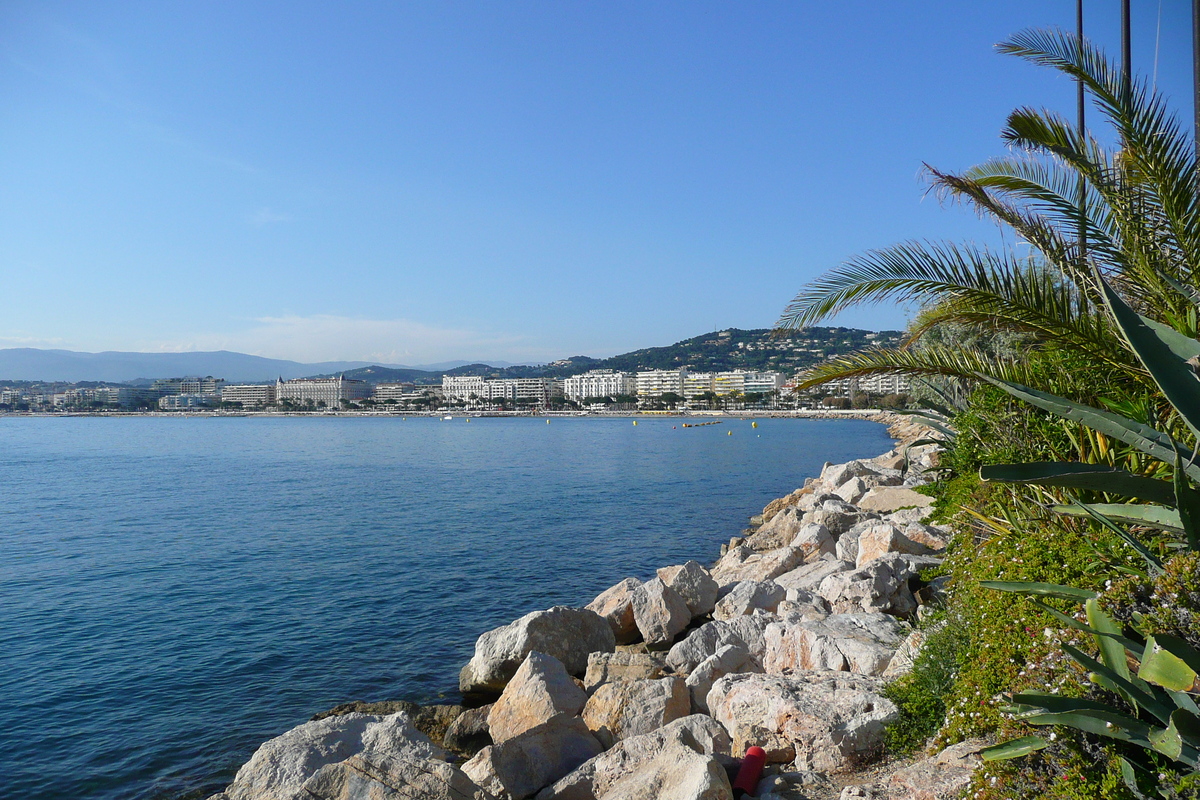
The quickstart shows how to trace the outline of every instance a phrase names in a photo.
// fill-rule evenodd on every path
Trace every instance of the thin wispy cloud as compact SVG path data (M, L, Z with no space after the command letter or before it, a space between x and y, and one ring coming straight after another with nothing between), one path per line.
M262 227L271 224L291 221L292 218L290 214L276 211L268 207L263 207L245 215L246 221L255 227Z

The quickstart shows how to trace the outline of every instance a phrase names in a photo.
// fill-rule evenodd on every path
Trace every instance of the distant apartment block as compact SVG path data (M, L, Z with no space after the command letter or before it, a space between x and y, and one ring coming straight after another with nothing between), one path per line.
M224 384L224 379L219 379L209 376L205 377L190 377L163 379L155 380L150 387L165 396L185 394L190 395L219 394Z
M338 408L343 400L352 401L371 397L371 388L365 381L350 379L340 376L336 378L316 378L298 379L285 381L281 379L276 383L276 392L279 402L290 401L297 404L308 404L310 400L314 405Z
M772 392L781 391L784 385L784 376L777 372L746 372L742 374L743 386L741 390L744 395L754 393L766 395Z
M681 392L685 399L691 399L707 392L714 391L715 383L715 377L713 373L698 373L686 372L683 377L683 388Z
M259 408L275 404L277 397L277 384L264 384L260 385L226 385L221 388L221 401L239 403L244 408Z
M833 395L846 396L860 392L879 395L908 393L911 389L911 385L907 377L897 374L877 374L829 382L818 388Z
M443 396L448 400L470 400L473 394L475 398L484 398L484 379L479 376L443 376L442 383Z
M591 397L614 397L620 395L633 395L637 393L637 378L629 373L606 370L595 370L567 378L563 382L563 392L566 398L578 402Z
M515 402L517 398L517 387L518 381L514 379L493 379L484 381L482 391L476 396L480 399L489 401L506 400Z
M54 395L54 404L68 408L84 408L96 406L131 408L143 405L154 405L161 396L161 391L150 388L130 387L123 386L117 387L100 386L102 387L82 387L68 390Z
M202 408L212 408L218 406L222 401L221 395L213 393L203 394L179 394L163 396L158 401L159 410L182 410Z
M681 368L677 370L662 370L642 371L637 373L637 393L639 398L644 399L659 396L669 392L682 396L684 377L686 370Z
M406 399L410 399L417 395L416 384L409 382L398 382L394 383L381 383L376 385L374 389L373 396L375 400L380 401L392 400L397 401Z

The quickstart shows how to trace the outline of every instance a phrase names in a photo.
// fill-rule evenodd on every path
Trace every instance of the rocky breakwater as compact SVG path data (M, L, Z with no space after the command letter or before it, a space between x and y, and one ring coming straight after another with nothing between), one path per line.
M885 726L897 717L897 708L880 693L885 681L909 668L916 643L911 623L938 590L920 577L947 544L947 532L924 521L931 499L915 491L937 462L930 447L913 447L873 459L826 465L819 478L765 508L753 533L732 540L709 569L694 561L663 568L648 582L628 577L582 608L559 607L531 613L479 637L473 656L460 672L460 690L477 707L349 704L263 744L217 800L382 800L386 798L472 798L476 800L732 800L736 758L752 745L766 750L768 765L759 798L950 797L970 774L971 751L953 752L870 786L846 785L843 777L880 755Z

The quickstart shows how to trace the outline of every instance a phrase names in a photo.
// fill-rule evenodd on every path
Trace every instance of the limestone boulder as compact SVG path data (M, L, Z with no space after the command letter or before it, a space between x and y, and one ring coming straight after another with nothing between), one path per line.
M858 541L856 565L861 567L887 553L897 553L913 555L926 555L933 552L929 547L911 540L898 527L885 523L868 526L859 536Z
M487 720L493 704L488 704L478 708L466 710L449 725L444 736L443 743L446 748L457 753L473 755L484 747L493 743L488 729Z
M593 653L589 656L587 672L584 678L584 688L590 693L603 684L616 681L655 679L663 676L666 665L666 658L664 654L656 652L627 652L620 651L612 653Z
M300 796L305 800L382 800L420 797L424 800L495 800L494 796L485 791L461 771L442 761L414 758L397 755L359 754L337 763L324 766L304 784Z
M786 596L786 590L773 581L742 581L732 585L717 603L712 615L715 620L725 620L750 613L757 608L769 612L774 612L780 603Z
M983 739L970 739L947 748L936 755L900 769L890 775L884 784L887 797L896 800L953 800L962 796L963 790L970 784L973 774L983 763L978 752L988 745Z
M870 491L859 501L858 507L866 511L872 511L882 513L890 513L909 507L925 508L933 505L933 498L919 493L910 488L904 487L876 487Z
M812 489L808 487L803 487L797 489L791 493L784 497L773 500L765 506L761 515L763 525L769 523L774 516L786 508L794 507L799 502L802 497L812 493Z
M676 676L670 676L658 679L617 682L601 685L587 702L582 713L582 719L600 742L607 747L622 739L647 733L691 714L690 692L683 678Z
M596 800L607 797L614 786L652 761L668 749L683 748L697 754L713 757L730 757L730 738L724 728L710 717L703 715L690 715L646 734L628 738L616 743L610 750L592 759L570 774L538 794L537 800Z
M576 684L558 659L532 650L528 655L489 712L487 723L493 743L499 744L548 721L558 715L577 716L587 701L587 693Z
M558 606L545 611L532 612L509 624L483 634L477 641L473 658L463 667L459 677L460 690L465 693L500 692L530 652L535 650L558 659L571 675L583 675L586 669L588 654L592 652L611 652L615 650L615 635L608 621L591 610Z
M835 553L837 543L827 527L819 524L807 524L800 527L789 546L800 549L804 552L804 561L808 563Z
M657 577L684 600L693 617L706 615L711 613L717 598L718 586L707 569L695 561L689 561L684 564L660 568L657 572Z
M639 635L634 618L632 604L632 595L642 584L637 578L627 578L598 595L586 608L598 614L609 622L617 644L627 644L637 640Z
M854 504L866 494L871 487L860 477L856 477L847 481L836 489L833 493L847 503Z
M949 542L951 534L946 529L917 522L899 526L906 537L917 544L924 545L930 552L937 552L945 549Z
M857 509L839 501L827 501L817 508L804 514L801 521L805 525L820 525L826 528L835 539L863 520L866 516Z
M793 589L814 592L818 590L823 580L830 575L854 570L855 565L853 560L842 560L832 557L823 557L800 566L773 579L778 584L787 589Z
M751 657L748 648L735 644L724 646L711 656L703 661L688 675L686 682L691 696L692 710L704 714L708 714L707 696L714 682L725 675L738 672L761 672L761 668Z
M856 460L840 464L832 464L825 467L820 474L820 480L826 484L835 487L840 487L853 478L857 478L879 474L875 468L868 461Z
M803 548L787 547L760 553L748 547L741 546L730 549L714 566L711 574L716 583L722 587L745 580L762 581L770 580L794 569L805 561L807 554Z
M670 744L650 760L616 782L597 800L733 800L733 793L729 778L723 765L715 758L700 754L682 745Z
M692 618L692 614L683 598L658 577L643 584L635 590L631 596L631 603L636 626L646 644L652 647L672 644L677 635L687 628Z
M881 695L882 681L878 678L842 672L801 672L788 676L741 673L726 675L716 681L707 699L713 717L730 732L734 752L742 752L751 745L765 748L768 761L777 763L793 761L796 769L839 772L851 769L878 753L883 743L884 727L899 717L896 706Z
M802 512L798 509L793 507L784 509L774 516L770 521L765 523L751 536L746 540L746 545L752 549L759 552L772 550L787 546L800 530Z
M843 671L866 675L882 675L906 635L905 628L890 615L858 613L833 615L817 620L786 616L766 629L766 649L763 659L764 670L769 674L790 674L800 671Z
M940 559L892 553L887 553L852 571L833 574L823 580L817 592L827 599L834 613L869 612L886 612L903 616L909 614L916 609L916 602L908 582L923 568L940 563Z
M229 800L294 800L301 797L303 784L323 767L364 753L379 757L397 756L421 760L444 759L446 754L414 726L408 714L398 713L383 717L358 713L350 713L308 722L262 744L247 763L241 767L225 793Z
M678 673L687 674L725 645L738 644L746 648L754 660L760 663L765 647L765 629L779 618L775 615L757 610L752 613L724 621L714 620L690 632L687 637L675 644L667 654L666 659L668 666Z
M795 507L803 514L820 507L826 502L830 500L840 500L841 498L824 488L824 484L820 484L820 489L815 484L810 493L802 497Z
M820 620L830 615L831 609L827 601L822 597L812 592L796 589L787 589L784 601L780 602L775 612L781 618L787 617L798 618L804 620Z
M486 747L462 766L462 771L478 785L496 797L523 800L567 775L584 763L603 752L603 748L579 717L559 716L500 744Z

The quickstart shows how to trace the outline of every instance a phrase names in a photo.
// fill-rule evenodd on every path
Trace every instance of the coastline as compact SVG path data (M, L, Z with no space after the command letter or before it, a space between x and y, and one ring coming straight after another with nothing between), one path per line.
M425 763L419 772L427 776L436 772L440 775L438 782L439 787L444 783L449 793L437 793L441 790L419 796L438 797L473 797L481 800L492 797L501 798L512 798L533 797L536 793L538 800L553 800L557 798L592 797L601 798L601 794L576 793L574 789L563 792L552 791L561 783L591 764L593 771L598 767L594 762L603 762L607 756L620 752L622 763L619 769L632 778L639 774L635 764L623 763L629 760L628 745L647 736L661 735L663 731L679 728L681 722L688 721L688 736L694 738L698 731L709 738L707 744L700 747L701 754L706 756L720 769L715 771L711 768L713 788L718 793L699 795L695 797L725 797L718 772L725 776L724 786L729 786L738 765L736 758L739 748L744 751L749 742L741 735L717 726L722 730L705 729L705 725L710 725L716 714L715 710L710 717L706 708L703 713L696 713L695 689L685 692L688 698L687 707L681 713L677 710L672 721L668 722L664 718L644 733L608 740L604 739L594 725L581 721L587 719L588 713L581 703L574 711L574 735L590 736L588 731L600 738L604 748L599 752L591 753L588 758L579 758L577 752L573 756L576 768L563 775L557 776L560 780L535 787L534 791L527 793L521 788L507 785L515 780L518 784L522 781L505 774L503 749L512 750L517 742L529 738L529 734L536 728L544 740L548 732L541 729L564 716L563 709L551 709L550 718L512 736L505 735L504 741L495 741L489 734L489 722L494 734L497 727L503 727L503 722L497 723L495 708L506 700L512 690L511 686L523 680L532 680L535 685L540 676L521 675L534 657L528 653L551 648L534 646L525 648L525 652L519 655L520 668L512 664L512 669L516 674L509 675L500 683L477 692L469 691L470 687L460 682L467 706L450 706L444 705L420 706L402 701L386 701L378 703L347 703L315 716L312 720L264 744L238 774L233 784L223 792L213 796L210 800L251 800L255 798L300 797L358 798L375 797L371 792L377 792L381 787L393 790L411 790L417 783L410 785L404 781L414 780L410 773L392 763L397 753L379 753L380 762L366 765L371 768L364 770L365 751L370 750L360 728L358 748L364 751L352 756L348 759L331 762L326 759L321 759L325 763L316 765L321 769L308 769L308 774L303 776L291 775L292 782L304 778L292 788L299 789L300 783L304 783L304 792L295 794L279 793L265 786L256 774L263 770L265 762L270 764L268 771L278 776L280 763L289 761L289 751L293 757L298 751L303 754L303 761L311 767L311 740L312 726L326 725L319 736L327 740L330 735L339 740L345 732L339 728L338 720L347 721L360 725L382 725L393 719L392 729L399 725L401 730L392 730L395 741L400 743L400 749L407 753L400 760L408 759L415 751ZM887 485L890 481L867 487L872 479L868 473L872 470L879 469L878 475L884 475L887 470L896 471L896 465L913 457L924 460L924 468L936 467L936 448L926 445L918 449L920 453L906 452L912 442L927 435L930 430L909 417L891 412L873 410L829 411L816 411L784 412L744 412L734 413L712 412L671 412L644 414L633 412L598 414L579 413L543 414L533 416L601 416L623 418L643 416L648 417L670 416L675 417L784 418L839 419L864 419L888 425L888 430L895 443L892 449L881 455L837 465L827 463L819 476L814 476L805 480L804 486L784 497L776 499L766 506L761 514L749 515L753 529L741 532L746 535L733 537L728 545L722 545L720 557L706 569L693 561L682 567L665 567L659 570L659 578L647 584L662 583L664 571L685 570L694 564L705 576L720 577L723 588L720 603L716 603L718 590L715 582L712 586L713 600L718 609L709 608L697 615L684 612L688 618L684 627L666 637L665 642L657 642L649 646L650 636L646 635L643 642L632 644L619 644L619 636L613 643L615 647L606 647L602 644L595 650L589 646L585 653L587 674L582 682L577 678L572 679L578 688L587 685L588 692L593 698L602 693L600 689L605 686L629 683L652 683L673 682L676 696L685 679L690 683L692 677L701 672L706 673L707 687L712 687L716 679L727 676L756 675L762 677L762 664L755 664L756 669L744 664L732 666L718 664L715 668L710 662L719 655L728 660L727 647L710 654L699 663L688 664L691 669L683 670L669 663L671 655L686 638L689 642L697 632L735 617L740 621L752 619L758 622L758 642L754 643L760 650L769 636L767 629L772 621L778 624L781 619L795 622L798 618L787 616L799 613L806 622L812 622L815 617L804 614L801 608L806 603L820 606L824 601L823 619L863 612L884 615L899 610L888 605L889 599L883 598L886 602L880 603L878 597L873 600L878 608L870 609L853 607L857 601L849 600L852 592L840 600L844 608L832 607L817 594L818 584L813 584L807 589L787 587L786 599L775 598L769 608L761 602L761 598L755 597L762 586L773 583L773 578L778 578L782 581L793 573L805 571L803 561L819 567L823 559L832 559L836 555L839 560L846 556L839 547L834 551L833 542L826 531L826 543L817 547L829 551L819 553L822 559L801 559L801 569L793 569L794 563L784 572L768 569L766 574L759 568L761 564L746 570L745 566L781 550L797 550L798 537L787 546L787 537L813 525L804 526L801 517L822 512L823 508L821 504L808 503L808 510L804 516L800 512L806 502L804 498L833 498L826 490L831 490L838 496L847 485L853 485L852 495L854 503L843 499L841 513L847 507L854 508L853 513L859 516L858 524L896 517L892 522L910 524L916 524L918 528L929 528L918 524L922 514L912 514L909 509L899 508L890 513L890 517L864 510L854 504L870 505L863 499L879 490L879 494L894 493L903 487ZM846 769L820 770L799 770L805 773L813 773L803 776L806 794L793 794L788 780L795 780L796 771L781 770L778 763L768 769L769 774L766 784L770 791L757 795L763 797L789 798L793 797L824 798L834 798L839 795L835 792L846 782L837 776L845 777ZM630 597L633 587L626 585L634 579L628 579L603 593L585 608L594 611L593 616L601 616L611 624L617 616L627 628L633 621L634 614ZM476 648L476 655L463 671L465 676L479 657L482 650L486 650L485 640L499 631L510 631L516 626L536 615L570 610L557 607L547 612L535 612L499 629L485 633L479 638ZM540 701L527 696L521 697L518 691L509 705L519 706L516 712L510 711L518 716L544 716L545 709L538 709L539 701L543 706L548 699L542 697ZM862 693L868 689L879 689L881 684L851 686L840 686L851 676L861 672L850 665L848 668L834 668L833 672L838 674L832 678L838 691L856 688ZM890 662L907 648L912 651L911 640L915 635L914 631L902 637L892 636L893 641L887 642L884 649L891 648L885 661ZM376 412L327 412L318 416L422 416L441 417L442 413L434 412L422 414L395 414ZM609 699L610 711L620 717L629 707L638 705L640 701L626 696ZM877 764L872 767L869 759L849 758L843 766L857 768L863 765L875 771L865 773L879 779L879 768ZM463 412L454 416L532 416L527 413L511 413ZM901 609L892 616L914 619L919 607L914 601L911 608ZM459 758L471 757L465 763L458 761L456 766L449 766L454 760L454 756L449 756L450 762L441 761L448 756L446 750L457 751ZM571 731L557 730L551 732L558 743L570 738ZM722 614L720 607L722 603L728 606L732 601L734 605L741 603L736 614L730 616L727 610ZM842 572L853 571L851 567L859 567L857 553L849 553L850 561ZM928 565L932 563L927 556L904 553L906 557ZM902 543L898 548L900 552L913 549L913 541L902 536L908 547ZM597 668L606 676L597 684L593 678L593 668ZM882 666L867 671L867 675L886 675ZM889 552L897 553L897 548L885 544L882 551L885 555ZM739 596L747 593L743 584L756 584L751 587L750 598ZM912 574L905 579L906 584L917 580L915 566ZM574 665L570 671L582 676L584 670L578 665ZM217 412L205 416L244 416L240 413L223 414ZM362 775L369 773L372 777L365 784L361 784ZM674 586L681 595L686 594L685 585ZM543 749L554 742L540 741L537 746ZM932 768L924 764L919 772L929 773ZM829 664L807 664L806 666L821 666L828 672ZM164 416L160 413L134 414L138 416ZM791 526L781 525L780 521L790 517ZM298 414L287 414L284 416L312 416L311 412ZM611 597L605 597L622 587L626 589ZM277 416L272 412L265 412L254 416ZM673 592L669 581L665 586L665 592ZM933 552L924 545L918 545L918 549ZM881 734L882 725L875 725L877 734ZM559 661L551 657L551 661L561 669ZM761 686L750 692L761 694ZM650 613L662 613L663 609L659 608ZM380 772L380 763L385 766L384 773ZM351 774L359 776L352 780L347 776ZM752 632L743 638L753 639ZM905 656L911 662L912 652ZM528 687L524 687L525 695L529 694ZM867 693L880 700L872 691ZM587 707L592 705L584 696ZM784 669L783 673L790 673L792 669ZM540 686L541 691L546 692L546 686ZM872 750L873 744L862 751ZM843 539L848 531L841 531ZM560 763L556 771L563 771ZM867 559L867 565L872 564L872 559ZM824 789L829 789L834 794L828 794ZM550 697L551 706L556 701ZM608 798L609 794L603 794L604 800ZM763 660L760 653L757 662ZM814 781L821 785L809 785ZM870 606L869 602L858 605ZM825 584L818 582L823 590ZM494 703L483 703L491 699ZM868 796L856 794L852 797ZM858 537L862 540L863 530ZM862 544L856 543L855 550ZM561 630L556 636L564 635ZM849 475L849 480L841 480ZM665 648L670 646L670 654ZM600 729L608 729L602 724ZM797 764L801 760L797 754ZM349 749L355 749L352 743ZM890 776L881 776L885 780ZM895 558L890 563L894 566ZM776 574L768 575L773 570ZM709 702L714 702L710 695ZM352 785L359 787L353 790ZM426 745L432 746L431 751ZM173 416L183 416L177 413ZM936 534L931 539L936 540ZM666 613L670 616L669 608ZM408 796L404 794L394 796ZM328 788L331 792L325 793Z

